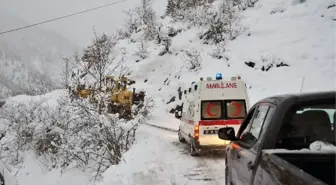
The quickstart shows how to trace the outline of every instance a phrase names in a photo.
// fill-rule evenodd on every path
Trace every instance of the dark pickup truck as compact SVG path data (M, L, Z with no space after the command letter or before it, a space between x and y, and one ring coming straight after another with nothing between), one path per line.
M218 133L218 137L222 139L231 141L226 150L226 185L300 185L321 184L335 185L335 160L336 156L335 137L335 113L336 91L331 91L327 92L322 92L295 94L282 95L265 98L251 107L240 128L237 135L232 127L221 128Z

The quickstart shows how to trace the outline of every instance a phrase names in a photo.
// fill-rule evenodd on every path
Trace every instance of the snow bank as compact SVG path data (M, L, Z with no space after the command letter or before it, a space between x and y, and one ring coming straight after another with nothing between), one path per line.
M91 174L90 173L81 171L82 170L74 168L65 170L59 169L49 169L45 163L45 159L37 157L33 152L27 152L23 154L26 157L22 160L25 161L21 164L19 169L15 169L15 176L18 182L19 183L15 185L65 185L86 184L91 185L88 182L92 179L90 178Z
M45 184L49 177L58 178L63 175L66 177L51 183L56 183L68 181L75 183L83 182L83 178L78 179L69 174L80 174L86 177L84 181L93 184L101 178L101 173L111 166L119 163L124 152L128 150L133 143L135 134L139 124L147 119L147 114L143 113L148 109L148 103L138 110L139 114L131 121L119 120L116 115L99 115L95 107L90 104L85 100L70 100L69 96L62 89L42 96L31 97L22 95L10 98L0 110L0 132L3 136L0 141L1 152L0 155L3 163L7 165L16 176L19 184L23 184L28 181L35 185L39 176L45 177L45 181L39 180L38 183Z
M44 103L41 105L47 105L51 107L54 107L58 105L58 102L61 97L67 97L68 95L68 94L67 90L61 89L63 90L55 90L51 92L47 93L43 95L32 96L24 95L20 95L8 98L7 100L6 98L6 104L21 103L28 105L29 103L41 101Z

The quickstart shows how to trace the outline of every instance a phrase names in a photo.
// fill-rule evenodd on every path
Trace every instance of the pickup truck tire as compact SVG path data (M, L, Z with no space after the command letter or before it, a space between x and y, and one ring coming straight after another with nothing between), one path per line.
M180 128L178 131L178 138L181 143L185 143L186 139L185 141L185 138L183 138Z

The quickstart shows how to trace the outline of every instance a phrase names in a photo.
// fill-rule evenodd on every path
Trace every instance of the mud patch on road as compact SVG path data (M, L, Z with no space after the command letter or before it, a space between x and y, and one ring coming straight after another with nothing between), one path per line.
M204 157L202 158L209 159L220 159L225 158L225 151L223 150L213 150L215 151L210 151L204 152L202 156Z

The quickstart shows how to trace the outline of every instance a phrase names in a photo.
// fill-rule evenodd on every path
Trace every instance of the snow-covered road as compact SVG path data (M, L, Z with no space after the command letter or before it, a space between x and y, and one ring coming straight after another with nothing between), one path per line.
M163 130L146 125L141 125L138 132L138 138L137 142L130 151L125 154L125 162L115 167L110 168L106 173L104 184L116 184L139 185L151 184L166 185L221 185L225 183L224 170L224 160L222 154L211 154L199 157L191 157L188 153L188 145L178 142L177 133Z

